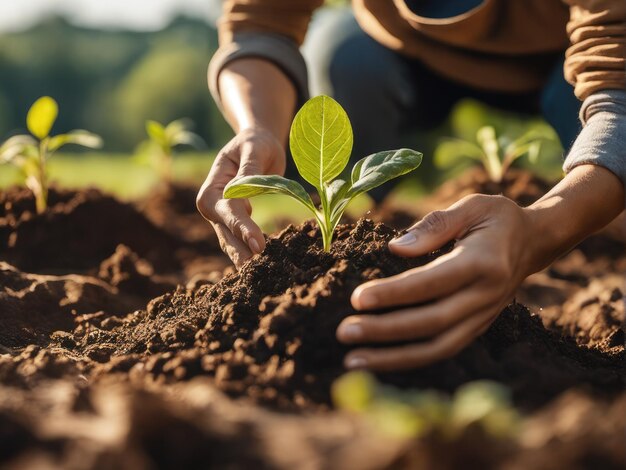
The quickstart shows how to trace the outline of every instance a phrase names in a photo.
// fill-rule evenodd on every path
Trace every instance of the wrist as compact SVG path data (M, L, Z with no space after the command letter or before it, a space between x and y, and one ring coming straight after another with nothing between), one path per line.
M244 134L260 136L267 137L280 141L279 135L269 126L264 125L264 123L256 121L252 121L242 125L238 129L238 134Z
M525 264L529 274L544 268L561 255L565 253L590 235L604 227L620 214L623 209L624 189L619 179L612 173L604 168L592 165L582 165L575 168L546 195L530 206L524 209L528 221L530 237Z
M226 118L238 134L245 129L263 128L270 130L274 137L282 144L286 143L292 118L295 110L296 102L296 92L292 82L277 66L265 60L256 58L243 58L230 63L220 74L218 79L219 87Z

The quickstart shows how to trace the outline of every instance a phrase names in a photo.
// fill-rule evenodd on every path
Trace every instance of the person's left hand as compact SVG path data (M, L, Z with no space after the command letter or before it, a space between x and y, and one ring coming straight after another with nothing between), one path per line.
M530 214L510 200L500 196L473 195L465 198L446 210L433 212L409 229L407 233L389 243L390 250L397 255L414 257L433 251L453 239L458 240L452 251L425 265L388 278L367 282L354 291L351 301L357 311L367 311L395 308L391 313L354 315L347 318L338 327L337 338L346 344L381 343L416 341L405 345L382 348L358 348L347 354L344 361L347 368L364 368L381 371L415 368L453 356L486 330L505 306L511 301L519 284L536 269L531 247L533 239L542 234L534 234Z

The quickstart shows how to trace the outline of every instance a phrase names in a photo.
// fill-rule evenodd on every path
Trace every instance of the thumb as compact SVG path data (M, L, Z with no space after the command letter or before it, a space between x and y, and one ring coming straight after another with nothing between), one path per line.
M470 206L462 201L445 210L431 212L410 228L402 236L392 239L389 243L389 247L392 252L401 256L417 256L426 254L440 248L448 242L454 239L460 239L468 232L471 221Z
M263 173L259 160L255 158L254 151L251 144L246 144L242 149L240 155L240 163L239 168L237 173L237 177L258 175Z

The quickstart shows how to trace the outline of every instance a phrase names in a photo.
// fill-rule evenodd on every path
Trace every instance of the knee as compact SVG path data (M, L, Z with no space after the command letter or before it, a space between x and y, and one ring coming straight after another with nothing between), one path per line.
M330 70L334 63L337 52L354 36L360 34L360 29L351 12L342 10L338 11L324 11L313 21L301 50L307 64L309 77L309 84L311 95L317 95L322 94L333 95L333 88L330 78Z
M371 38L364 36L355 36L344 42L340 47L335 50L328 67L328 75L335 94L359 97L364 93L374 90L384 90L385 79L393 68L384 65L385 61L384 54L391 51L379 51L375 49L384 47L376 43Z
M403 96L410 94L410 78L406 67L394 52L381 45L367 35L359 26L351 13L345 11L327 13L327 17L319 18L312 28L302 49L309 71L310 90L312 95L326 94L341 100L341 104L349 108L353 105L358 106L365 99L369 100L393 94L395 100L401 103L412 100L412 96Z

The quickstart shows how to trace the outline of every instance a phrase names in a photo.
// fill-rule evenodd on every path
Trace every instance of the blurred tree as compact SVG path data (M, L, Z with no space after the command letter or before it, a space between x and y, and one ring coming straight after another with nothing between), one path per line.
M0 139L15 131L22 130L26 112L38 96L49 95L58 100L63 110L55 126L57 133L73 128L88 128L103 136L108 150L132 151L143 136L143 122L149 118L168 120L184 116L194 119L198 125L198 131L211 147L217 147L229 138L230 132L221 118L206 89L206 67L211 56L217 47L217 35L215 29L203 21L181 17L174 20L166 29L156 32L100 31L77 27L60 18L52 17L24 32L0 35Z

